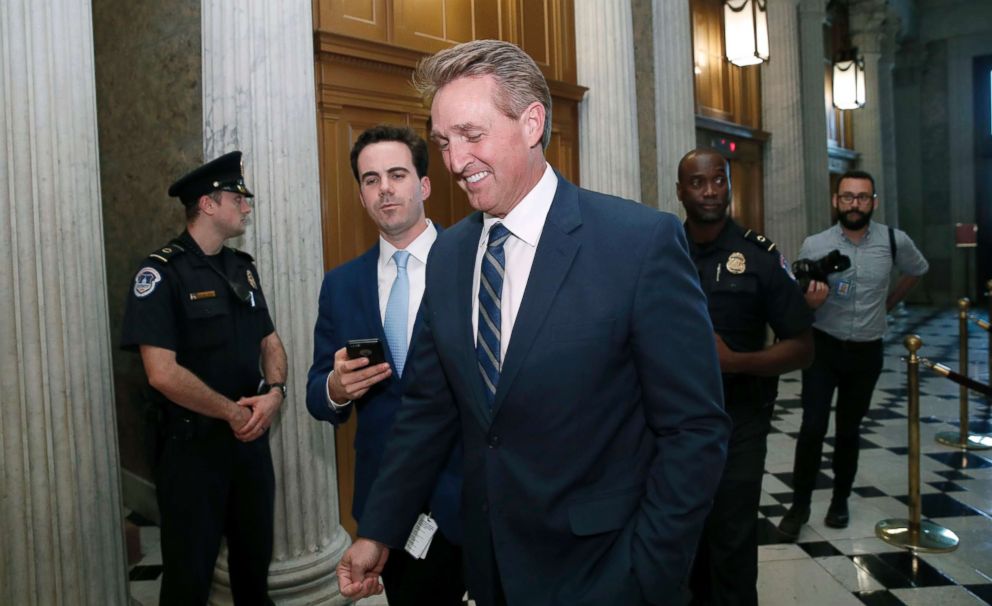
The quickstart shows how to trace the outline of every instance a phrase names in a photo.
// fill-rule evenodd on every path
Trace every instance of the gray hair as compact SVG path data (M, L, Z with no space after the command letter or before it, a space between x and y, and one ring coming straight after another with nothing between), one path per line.
M541 146L546 149L550 141L552 123L551 119L552 103L550 91L544 76L534 60L516 45L498 40L478 40L461 44L439 52L420 61L413 75L412 84L425 99L432 100L439 89L453 81L465 77L492 76L500 87L494 103L503 114L513 119L519 118L530 104L536 101L541 103L545 110L545 122Z

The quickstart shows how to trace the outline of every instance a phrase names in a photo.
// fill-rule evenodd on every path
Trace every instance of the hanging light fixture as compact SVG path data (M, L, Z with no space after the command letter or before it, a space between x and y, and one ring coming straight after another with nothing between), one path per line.
M866 101L865 82L865 63L863 57L859 56L855 47L836 54L833 64L833 75L832 86L833 104L837 109L846 110L858 109L864 107Z
M768 60L769 56L767 13L767 0L724 0L724 28L725 50L728 61L739 66L755 65Z

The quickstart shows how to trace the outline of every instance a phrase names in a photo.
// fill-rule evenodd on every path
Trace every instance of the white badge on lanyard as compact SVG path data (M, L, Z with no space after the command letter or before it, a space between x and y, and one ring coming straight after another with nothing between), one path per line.
M433 537L438 528L437 523L427 514L421 513L408 538L404 549L412 556L417 559L424 559L426 556Z

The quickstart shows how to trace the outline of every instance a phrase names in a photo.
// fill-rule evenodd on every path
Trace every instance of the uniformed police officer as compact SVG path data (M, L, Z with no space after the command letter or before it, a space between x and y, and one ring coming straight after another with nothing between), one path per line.
M732 191L728 161L717 151L698 148L685 155L678 166L677 195L687 214L685 225L692 258L696 264L712 320L722 373L726 410L734 422L726 464L714 503L703 530L690 581L693 604L732 605L757 605L757 519L768 436L779 374L809 365L813 357L811 329L813 316L781 253L767 239L741 227L727 216ZM766 348L766 329L770 325L778 340Z
M243 234L251 209L242 170L241 153L235 150L196 169L176 181L167 193L180 199L186 208L187 230L165 246L150 254L137 272L127 302L121 340L122 349L139 350L151 390L162 409L162 442L154 471L160 512L163 568L160 604L206 604L222 536L227 538L232 595L236 604L272 604L267 595L267 577L273 542L274 476L267 431L284 400L288 357L274 328L252 256L224 245L225 240Z

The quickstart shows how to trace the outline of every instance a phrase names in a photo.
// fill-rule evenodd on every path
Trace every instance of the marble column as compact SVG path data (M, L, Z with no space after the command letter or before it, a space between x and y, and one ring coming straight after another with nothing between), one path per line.
M799 33L802 112L802 131L805 178L807 233L814 233L822 230L830 225L830 189L827 142L826 106L824 77L826 68L823 29L826 18L826 0L799 0Z
M691 27L691 14L688 2L668 0L653 0L655 59L656 137L659 169L658 174L658 200L660 209L682 214L682 208L676 197L675 190L677 164L685 153L696 147L694 90Z
M887 187L884 170L882 126L883 104L881 79L891 78L891 73L881 73L881 63L883 40L883 26L885 22L885 0L853 0L849 6L849 13L852 43L865 61L866 105L854 113L854 146L861 155L858 168L867 171L874 177L876 192L881 202L873 217L876 221L885 222L890 204L896 202L887 198Z
M305 382L312 355L312 333L320 284L323 274L313 51L312 4L309 0L288 0L276 3L265 0L207 0L202 4L204 157L210 159L232 149L243 149L247 181L255 194L252 224L240 245L256 257L273 320L285 344L289 360L288 397L271 437L277 484L275 550L269 579L272 598L279 604L346 603L339 593L334 567L350 541L339 520L333 433L328 424L312 421L305 408ZM228 603L228 579L225 557L219 558L213 602Z
M41 4L27 0L4 0L0 5L0 127L0 307L0 476L0 535L4 551L0 579L0 603L23 605L75 604L88 605L127 604L128 598L112 377L103 243L91 5L87 0L53 0Z
M633 36L630 2L583 2L575 3L575 39L583 42L576 45L578 82L589 89L579 108L580 128L580 172L583 187L635 200L641 199L637 119L637 98L632 92L635 88Z
M638 149L640 169L641 192L639 200L644 204L656 208L658 207L658 164L655 133L656 127L654 29L653 0L631 0L631 12L635 74L635 91L637 110L637 129L640 134L638 142Z
M893 227L900 227L899 209L901 205L898 188L897 171L896 122L894 80L895 55L897 51L896 39L900 28L899 20L891 11L882 30L883 45L879 65L879 94L881 133L882 165L881 171L886 188L885 211L886 222Z
M771 60L762 66L762 121L764 130L773 134L766 147L764 159L764 209L766 234L790 260L794 260L807 231L804 150L802 119L800 58L793 50L799 48L799 26L796 0L769 0L767 4Z

